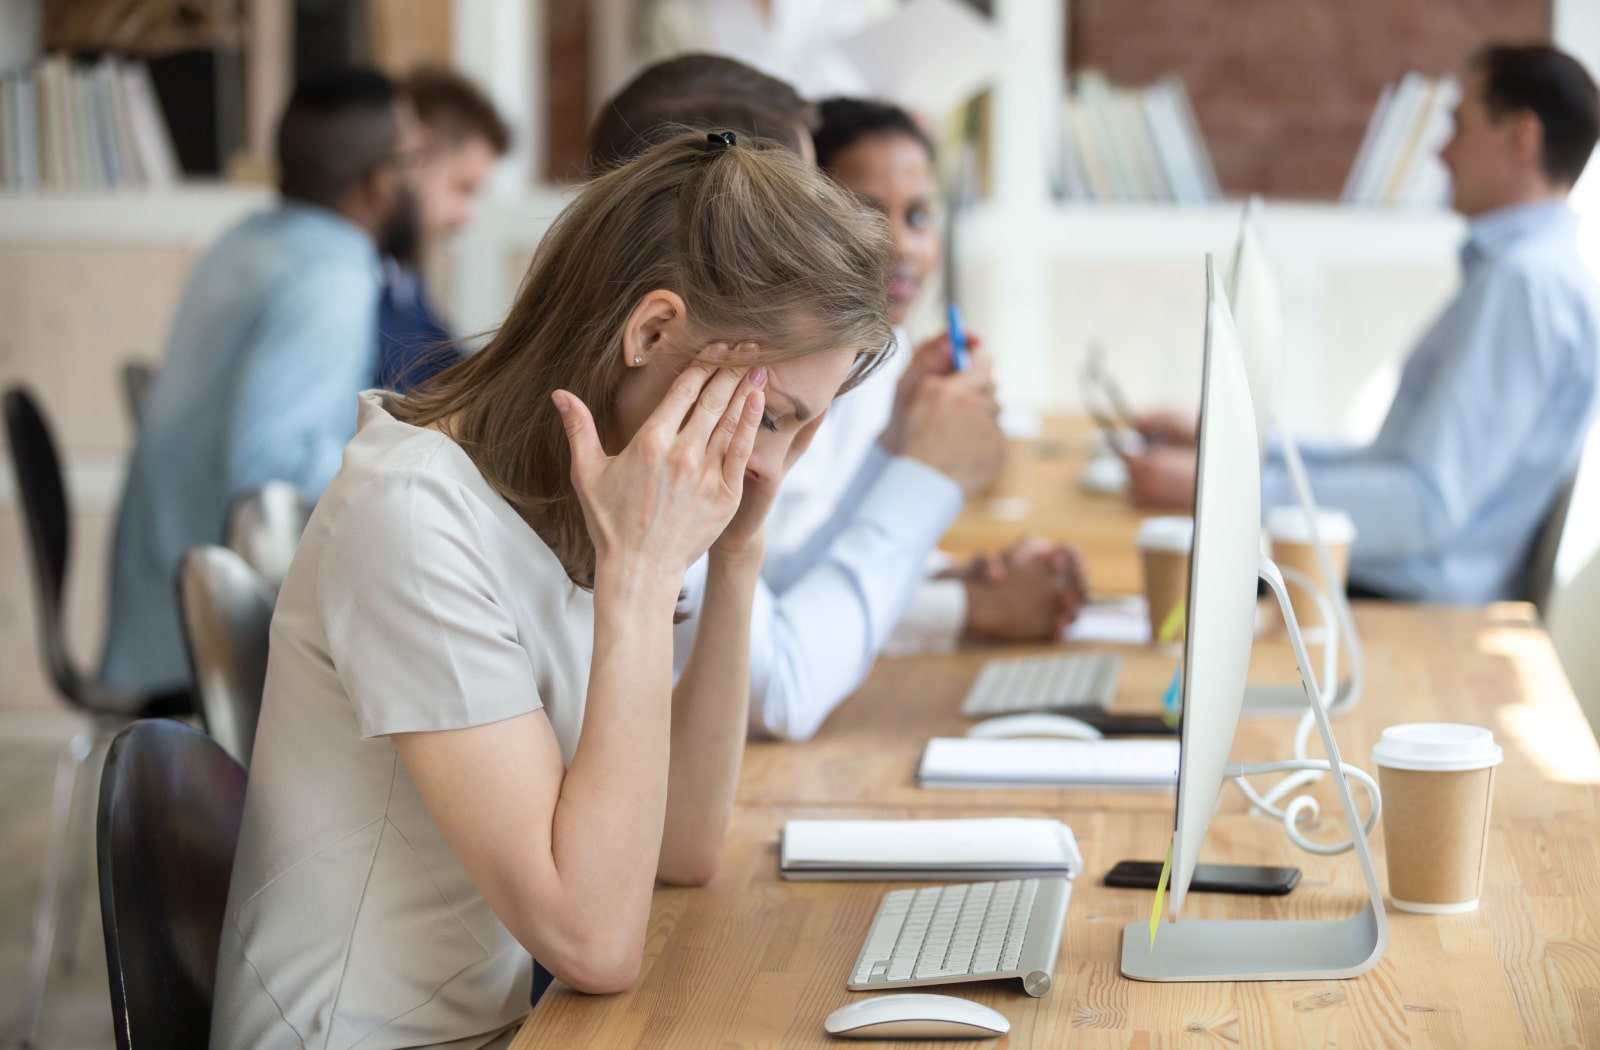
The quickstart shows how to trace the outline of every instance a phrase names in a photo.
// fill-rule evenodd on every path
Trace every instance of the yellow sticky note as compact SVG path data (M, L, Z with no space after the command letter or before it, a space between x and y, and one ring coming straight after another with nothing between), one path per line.
M1170 838L1158 883L1150 920L1150 946L1153 951L1154 944L1160 920L1165 890L1170 876L1173 845L1173 838Z
M1186 609L1186 599L1180 598L1174 605L1163 620L1157 633L1157 641L1164 644L1175 639L1179 630L1182 628Z

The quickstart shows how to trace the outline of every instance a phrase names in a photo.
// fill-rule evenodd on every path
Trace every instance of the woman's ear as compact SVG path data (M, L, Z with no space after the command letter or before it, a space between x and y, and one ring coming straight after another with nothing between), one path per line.
M655 290L644 295L630 313L625 323L621 341L622 365L632 368L648 365L660 352L686 345L687 313L684 301L677 293L667 290Z

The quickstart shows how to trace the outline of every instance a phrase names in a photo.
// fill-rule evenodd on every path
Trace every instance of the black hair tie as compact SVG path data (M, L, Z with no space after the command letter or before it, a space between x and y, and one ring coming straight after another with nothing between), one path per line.
M731 131L717 131L707 133L707 151L713 153L720 153L732 146L736 145L736 134Z

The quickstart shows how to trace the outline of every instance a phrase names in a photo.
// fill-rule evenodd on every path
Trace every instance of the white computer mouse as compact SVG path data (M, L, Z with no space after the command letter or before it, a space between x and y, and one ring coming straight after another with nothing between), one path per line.
M1100 730L1079 719L1064 715L1040 712L994 717L976 724L969 729L966 735L971 738L994 739L1029 737L1046 737L1085 740L1100 740L1103 735Z
M1119 494L1126 490L1127 482L1127 470L1123 459L1113 451L1106 449L1099 452L1085 464L1079 478L1079 483L1083 489L1090 492L1110 494Z
M1010 1025L1006 1017L991 1008L963 998L941 994L901 993L876 996L853 1002L836 1010L825 1019L824 1027L829 1034L846 1038L873 1039L985 1039L1008 1033Z

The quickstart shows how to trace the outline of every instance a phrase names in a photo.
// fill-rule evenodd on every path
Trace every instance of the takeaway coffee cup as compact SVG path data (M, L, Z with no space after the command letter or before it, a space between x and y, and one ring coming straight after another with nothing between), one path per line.
M1136 536L1136 545L1140 549L1152 641L1158 641L1160 629L1173 608L1187 597L1190 555L1193 547L1193 519L1188 517L1153 517L1142 522ZM1181 628L1175 638L1182 635Z
M1477 909L1481 894L1495 770L1503 755L1490 730L1466 724L1418 723L1387 727L1371 755L1379 773L1390 897L1395 909L1426 914L1456 914Z
M1313 541L1310 516L1301 506L1281 506L1270 509L1266 517L1266 528L1271 541L1273 560L1282 568L1295 569L1317 582L1324 595L1331 597L1336 589L1342 592L1346 584L1350 547L1356 535L1353 521L1343 510L1320 508L1316 517L1317 534L1328 549L1336 579L1329 587L1321 572ZM1321 614L1315 602L1302 586L1291 582L1287 587L1295 617L1303 632L1320 631L1324 626Z

